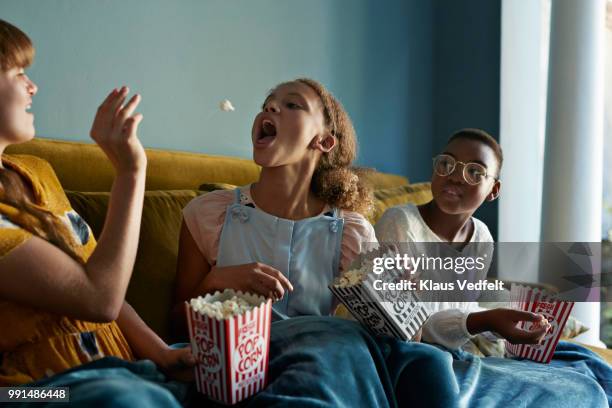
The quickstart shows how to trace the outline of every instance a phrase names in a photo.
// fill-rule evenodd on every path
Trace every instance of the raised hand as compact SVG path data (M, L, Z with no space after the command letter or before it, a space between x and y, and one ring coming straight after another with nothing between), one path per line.
M143 118L142 114L134 112L141 99L140 95L136 94L124 105L129 89L125 86L119 89L114 89L106 98L99 107L93 122L90 134L92 138L106 154L118 173L143 171L146 167L146 155L137 135L138 127Z

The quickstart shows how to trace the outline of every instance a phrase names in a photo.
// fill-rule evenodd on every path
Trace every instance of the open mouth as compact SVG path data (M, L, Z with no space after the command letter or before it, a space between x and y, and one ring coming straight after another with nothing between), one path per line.
M26 105L25 109L26 113L32 114L32 112L30 112L31 108L32 108L32 104L31 103L27 105Z
M269 145L275 138L277 134L276 126L272 120L268 119L264 119L261 124L261 127L256 140L256 145L261 147Z

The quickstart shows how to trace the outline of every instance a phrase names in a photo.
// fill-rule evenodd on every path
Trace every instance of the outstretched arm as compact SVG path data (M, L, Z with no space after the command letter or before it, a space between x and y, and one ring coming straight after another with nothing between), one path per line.
M488 310L472 313L467 317L466 324L467 330L472 334L488 331L497 333L513 344L537 344L542 340L551 326L549 322L542 315L534 313L512 309L504 308L499 308ZM537 324L536 329L532 331L528 331L517 327L520 321L527 321Z

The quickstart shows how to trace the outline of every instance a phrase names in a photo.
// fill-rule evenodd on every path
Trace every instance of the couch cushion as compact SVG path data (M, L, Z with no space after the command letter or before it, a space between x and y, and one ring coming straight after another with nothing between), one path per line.
M237 186L232 184L224 183L205 183L201 185L200 185L198 189L202 192L211 192L217 190L233 190L238 187Z
M195 189L203 182L223 182L241 185L250 183L258 179L260 168L250 159L225 156L218 156L195 153L153 149L146 148L148 162L146 184L146 190ZM37 138L26 143L14 145L7 148L7 153L30 154L47 160L53 167L64 189L76 191L110 191L115 173L109 161L99 147L95 144Z
M261 169L250 159L146 148L148 161L146 185L146 190L159 190L194 189L202 183L230 183L236 185L245 185L257 180ZM114 169L99 147L92 143L85 143L48 139L38 137L26 143L9 146L5 152L16 154L30 154L47 160L53 167L64 189L76 191L110 191L114 176ZM365 174L365 179L375 188L386 188L408 184L408 179L402 176L372 171Z
M145 196L140 241L134 270L127 293L127 300L150 327L164 338L168 338L168 327L170 312L173 305L173 296L179 233L182 220L182 210L186 204L201 192L195 190L171 190L167 191L146 191ZM103 226L110 193L66 192L73 207L90 225L96 237L98 238Z
M407 177L403 176L375 171L366 171L362 176L366 183L370 185L373 190L384 189L396 187L405 186L409 184L409 180Z
M404 186L382 189L378 189L374 191L374 208L372 213L368 219L374 225L386 210L391 207L403 204L412 203L416 205L420 205L429 202L432 198L430 182L426 183L417 183Z

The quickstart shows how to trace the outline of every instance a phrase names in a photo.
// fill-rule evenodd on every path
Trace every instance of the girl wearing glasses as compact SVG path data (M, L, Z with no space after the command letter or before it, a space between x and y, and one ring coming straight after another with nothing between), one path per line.
M485 259L484 268L463 272L463 278L474 281L485 278L493 250L493 239L486 225L472 215L486 201L494 201L499 195L501 183L499 177L503 159L501 147L488 133L477 129L462 129L451 136L443 153L434 157L431 187L433 199L420 207L410 204L394 207L387 210L375 227L377 237L380 242L405 243L418 251L415 256L425 252L429 256L446 255ZM433 314L423 327L422 339L427 342L439 344L451 349L458 349L477 333L490 331L495 332L513 343L535 344L543 339L550 325L541 315L509 309L481 310L466 293L438 295L424 292L422 299L428 301ZM518 321L538 322L540 329L532 331L526 331L515 327ZM435 276L437 281L443 281L450 276L454 282L457 276L453 271L447 272L442 276Z

